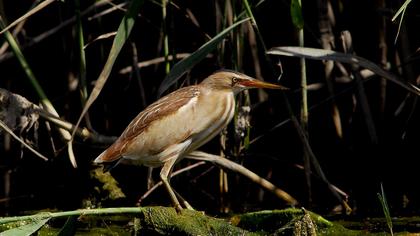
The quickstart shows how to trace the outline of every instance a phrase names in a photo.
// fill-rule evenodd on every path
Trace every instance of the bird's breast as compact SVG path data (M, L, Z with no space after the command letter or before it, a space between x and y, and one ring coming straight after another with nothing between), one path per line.
M194 116L193 119L194 128L192 137L193 141L190 147L186 152L192 151L198 148L209 141L213 138L220 133L223 128L226 127L233 117L235 108L235 104L233 92L229 91L219 91L217 92L203 93L199 96L193 112Z

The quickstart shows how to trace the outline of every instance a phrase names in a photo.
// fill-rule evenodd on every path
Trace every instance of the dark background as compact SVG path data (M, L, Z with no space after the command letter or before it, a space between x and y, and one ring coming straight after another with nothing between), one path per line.
M418 98L391 82L387 84L386 106L383 112L379 109L380 100L379 95L380 77L374 76L364 84L379 142L372 143L368 134L364 115L353 99L357 93L355 83L334 83L335 93L334 98L340 110L344 138L337 138L331 118L331 97L326 87L309 92L308 98L310 109L308 134L311 146L328 180L349 195L349 203L355 216L383 215L377 195L382 182L392 215L418 214L419 200L418 147L420 143ZM339 202L319 178L312 177L312 203L308 202L308 190L303 171L295 166L302 165L303 145L291 121L270 132L271 128L289 118L288 103L295 115L299 116L300 96L299 58L271 57L265 60L262 44L258 43L258 54L264 79L275 83L280 72L276 64L281 60L284 73L280 83L292 89L286 92L266 91L268 99L260 104L257 98L257 91L250 91L252 106L250 139L265 135L238 156L229 157L269 180L293 196L305 207L324 214L330 213ZM13 141L10 148L0 148L0 181L10 186L10 194L0 188L0 215L11 215L48 208L60 210L68 210L86 206L86 201L100 204L94 188L101 185L88 174L93 167L91 161L109 144L95 144L76 139L74 145L79 168L74 170L68 159L65 145L54 130L50 134L46 129L44 121L40 119L38 150L51 159L46 163ZM159 47L162 19L160 6L150 1L145 1L129 40L121 52L109 80L89 112L94 130L102 135L118 136L134 116L143 109L143 103L149 104L156 100L158 87L165 76L164 64L140 68L140 77L145 89L146 102L141 100L137 79L132 76L118 74L119 70L132 64L132 49L130 43L134 43L138 52L138 61L164 56ZM82 109L78 90L70 90L69 78L78 78L78 55L74 23L38 43L25 47L36 36L56 26L74 15L75 7L72 1L54 3L28 19L22 32L16 37L31 68L56 109L65 120L76 123ZM377 7L380 1L342 1L332 2L336 23L333 30L337 51L343 51L338 37L343 29L352 33L354 51L359 56L380 64L379 43L380 19L386 19L386 43L391 72L408 81L418 80L419 72L418 62L419 30L418 1L413 1L405 13L399 40L394 46L398 25L390 20L402 3L398 1L385 1L386 8ZM168 6L168 30L171 53L193 52L207 41L205 35L216 36L215 1L173 1L179 8ZM195 208L220 215L219 168L206 164L172 179L171 183ZM291 22L289 1L269 0L252 9L266 48L297 45L297 32ZM288 205L267 191L262 197L260 187L242 176L229 172L229 191L226 201L233 212L283 208ZM102 206L133 206L146 189L146 167L119 166L111 172L127 196L124 200L103 202ZM0 87L21 95L37 104L39 99L16 58L0 58ZM200 81L214 71L221 68L236 68L237 62L231 54L235 51L234 43L227 36L224 58L217 61L220 49L213 52L213 56L198 63L178 85L184 80L191 84ZM82 18L85 42L89 42L100 35L116 30L124 14L120 9L93 21L87 18L111 6L105 6L92 12ZM85 49L89 93L103 66L112 43L110 38L95 42ZM305 25L305 46L321 48L319 39L317 1L303 1ZM3 2L3 18L10 23L25 13L31 5L28 1ZM323 62L307 60L308 84L325 83ZM246 40L242 55L243 64L238 70L255 77L252 57ZM145 204L170 205L169 199L163 189L159 189L145 200ZM220 153L219 139L215 139L202 149L215 154ZM186 8L193 13L200 25L195 27L184 15ZM228 128L229 148L235 146L232 123ZM400 115L393 114L403 101L407 101ZM184 160L176 168L186 167L194 161ZM91 5L94 1L82 1L82 10ZM51 147L50 137L60 152L54 153ZM241 3L235 3L235 10L239 13L242 9ZM402 67L394 60L398 54ZM33 139L31 131L27 136ZM0 139L4 143L3 132ZM155 171L155 181L159 177Z

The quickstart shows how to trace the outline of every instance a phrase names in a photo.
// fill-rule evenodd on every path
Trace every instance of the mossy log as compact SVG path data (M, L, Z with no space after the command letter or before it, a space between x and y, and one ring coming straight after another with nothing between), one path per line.
M131 208L117 208L87 209L68 212L59 212L51 213L45 212L30 216L2 218L3 222L9 222L0 224L0 232L34 222L36 220L47 219L47 223L38 231L38 235L144 235L310 235L366 235L366 231L349 230L339 224L333 223L314 213L301 209L292 208L281 210L269 210L242 214L224 218L217 218L206 215L202 212L198 211L184 210L178 213L171 207L135 207Z

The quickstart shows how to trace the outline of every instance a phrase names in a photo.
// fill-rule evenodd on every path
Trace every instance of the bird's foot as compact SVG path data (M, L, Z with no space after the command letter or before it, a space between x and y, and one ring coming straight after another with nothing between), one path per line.
M183 205L184 205L186 209L195 211L195 209L186 201L185 200L181 200Z
M186 209L191 210L195 210L180 194L174 190L175 195L176 193L177 198L183 205Z
M178 214L182 212L183 209L180 204L176 205L174 207L176 211Z

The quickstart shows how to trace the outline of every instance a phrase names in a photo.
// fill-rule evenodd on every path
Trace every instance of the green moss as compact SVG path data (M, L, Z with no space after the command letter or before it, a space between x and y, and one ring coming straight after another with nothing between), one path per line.
M206 216L201 213L196 211L184 210L178 214L173 208L153 207L154 208L149 208L139 217L142 231L146 233L157 232L161 234L174 234L197 235L251 235L253 234L237 227L233 226L224 220Z
M112 176L109 172L103 172L102 168L96 168L90 172L91 177L96 179L103 184L101 188L102 189L96 189L98 193L99 192L105 191L107 193L106 195L108 199L114 200L127 197L126 196L118 186L118 183Z
M316 235L317 232L320 235L358 235L362 234L362 231L358 231L348 230L339 224L335 224L316 214L305 210L292 208L281 210L268 210L243 214L232 217L230 220L232 224L244 229L255 232L260 232L263 234L272 235L270 234L279 235Z
M76 223L72 226L77 235L169 235L258 235L256 234L234 226L229 222L223 219L219 219L204 215L202 212L186 210L178 213L171 207L144 207L140 213L128 214L123 214L83 215L78 217ZM51 220L39 231L39 235L56 235L64 225L65 218L56 218Z

